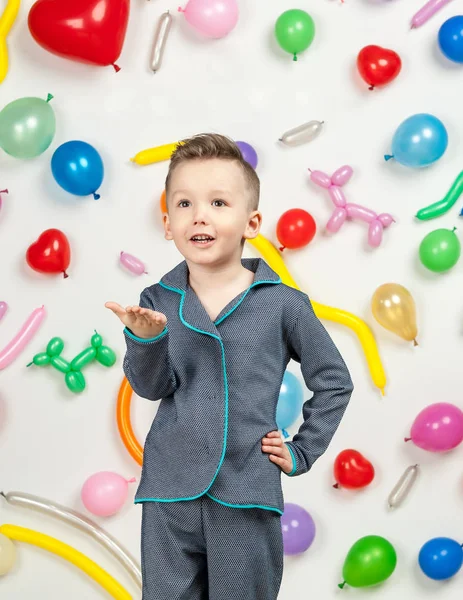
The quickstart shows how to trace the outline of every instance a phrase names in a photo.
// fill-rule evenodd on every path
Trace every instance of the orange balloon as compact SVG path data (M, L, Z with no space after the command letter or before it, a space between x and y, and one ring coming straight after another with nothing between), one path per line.
M130 414L131 402L133 391L126 377L124 377L119 390L117 404L117 423L120 436L127 450L137 463L141 466L143 462L143 449L136 437L131 424L131 418Z
M161 211L163 213L167 213L166 197L166 193L165 190L164 190L161 195L160 201Z

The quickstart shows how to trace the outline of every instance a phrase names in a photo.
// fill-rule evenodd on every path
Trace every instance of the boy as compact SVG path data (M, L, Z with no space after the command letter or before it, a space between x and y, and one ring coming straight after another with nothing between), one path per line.
M144 600L276 600L281 583L283 567L283 540L280 520L284 509L280 472L293 476L307 472L327 447L343 415L353 388L349 373L334 343L314 314L308 295L284 284L263 259L241 259L245 239L257 237L263 219L258 209L259 179L234 142L221 135L201 134L181 143L172 156L165 186L168 213L164 215L165 238L173 241L185 260L141 293L140 305L124 308L113 302L105 304L122 320L127 346L123 369L134 391L142 397L161 401L145 443L142 475L135 502L143 503L141 545ZM300 362L305 383L315 394L303 406L304 421L293 440L284 443L275 423L276 409L283 376L290 358Z

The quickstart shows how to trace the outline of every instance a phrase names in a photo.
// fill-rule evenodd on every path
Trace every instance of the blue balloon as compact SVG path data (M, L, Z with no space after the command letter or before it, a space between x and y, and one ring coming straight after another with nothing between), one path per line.
M450 60L457 63L463 63L463 16L459 15L451 18L444 22L440 28L438 34L438 44L443 54Z
M276 417L277 427L282 430L285 437L289 437L285 429L294 423L297 418L301 416L302 408L304 397L303 389L297 377L287 370L284 375L280 390L277 406Z
M54 178L63 189L72 194L80 196L84 196L92 194L96 200L100 197L96 192L103 180L104 172L103 162L99 154L94 147L85 142L76 140L67 142L58 147L54 153L51 160L51 167Z
M444 153L448 144L448 137L446 129L442 122L437 118L430 114L422 113L413 115L402 122L397 129L393 137L392 144L392 155L385 155L386 160L394 158L400 163L406 166L417 168L427 166L438 160Z
M463 562L463 551L461 545L456 541L452 539L444 537L438 537L430 540L423 545L420 551L418 560L420 568L430 578L436 580L442 580L447 579L455 575L461 567Z

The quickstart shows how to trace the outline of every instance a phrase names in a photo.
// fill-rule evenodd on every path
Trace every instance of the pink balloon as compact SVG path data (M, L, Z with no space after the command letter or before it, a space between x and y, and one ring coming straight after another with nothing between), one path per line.
M320 171L313 171L309 168L311 180L317 185L327 190L331 200L335 206L333 213L326 226L327 230L333 233L337 232L346 220L359 219L369 224L368 235L368 242L370 246L375 248L379 246L383 237L383 230L395 222L391 214L385 213L378 214L374 211L364 206L348 202L341 187L349 181L353 173L352 167L345 165L336 170L331 177Z
M115 514L122 508L126 501L128 492L128 483L134 483L136 478L126 479L116 473L104 471L96 473L88 478L83 485L81 492L82 501L87 510L93 514L99 516L110 516Z
M405 441L413 440L414 444L423 449L433 452L444 452L452 449L459 445L463 440L463 412L455 405L448 403L436 403L428 406L417 415L411 429L411 438L405 438Z
M0 321L8 310L8 304L5 302L1 301L0 304Z
M38 329L46 313L44 306L34 310L26 320L21 328L18 332L4 348L0 352L0 370L4 369L16 359L24 349L28 343L33 337Z
M221 38L230 33L237 24L239 12L236 0L190 0L184 9L180 8L178 10L184 13L187 21L202 34L207 37L214 38Z
M134 274L139 275L146 273L145 267L143 263L139 259L132 255L121 251L120 256L120 260L121 264Z
M3 189L5 190L0 190L0 210L2 206L2 197L1 195L5 193L8 194L8 189Z

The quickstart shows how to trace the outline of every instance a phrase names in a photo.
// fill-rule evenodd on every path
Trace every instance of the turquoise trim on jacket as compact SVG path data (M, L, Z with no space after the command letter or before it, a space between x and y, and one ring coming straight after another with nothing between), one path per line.
M166 325L163 331L157 336L153 338L141 338L137 336L135 336L126 326L124 329L124 333L125 333L132 339L138 342L145 343L150 343L155 341L159 339L164 336L168 332L167 325Z
M285 443L285 444L289 450L292 457L293 468L291 472L286 474L289 476L292 476L296 471L296 459L294 453L290 445Z
M225 457L228 426L228 387L226 371L225 356L224 347L221 338L211 333L199 329L193 326L183 319L182 309L185 298L185 292L179 289L167 285L159 281L159 285L164 288L180 294L181 298L179 309L179 317L181 321L186 327L198 332L214 338L218 340L221 346L222 362L222 367L225 385L225 419L223 449L219 464L215 473L208 487L199 494L192 497L184 497L167 499L163 498L141 498L133 500L135 504L147 501L168 502L192 500L196 499L207 493L217 476ZM214 326L221 322L235 310L239 306L246 296L251 288L264 283L277 284L282 282L281 278L275 281L269 280L264 280L255 282L248 287L240 301L227 313L218 321L214 322ZM212 499L226 506L240 508L247 508L256 507L275 511L282 515L280 510L273 507L268 507L260 505L233 505L219 500L207 494Z

